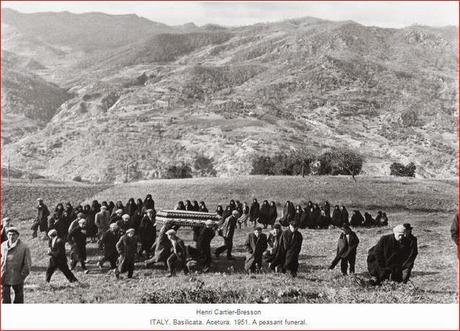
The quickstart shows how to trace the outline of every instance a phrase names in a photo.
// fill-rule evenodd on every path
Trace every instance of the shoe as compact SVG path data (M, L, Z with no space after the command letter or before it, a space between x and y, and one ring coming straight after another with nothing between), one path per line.
M232 256L228 256L227 259L228 260L234 260L236 259Z
M118 270L115 270L115 275L117 279L120 279L120 274Z

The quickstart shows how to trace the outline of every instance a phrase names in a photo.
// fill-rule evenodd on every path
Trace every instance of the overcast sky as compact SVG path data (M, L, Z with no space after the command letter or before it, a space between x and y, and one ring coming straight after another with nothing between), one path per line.
M276 21L294 17L311 16L333 20L353 20L362 24L397 28L417 24L435 26L458 25L458 1L443 1L417 2L413 1L401 2L352 2L242 2L192 2L194 1L184 2L112 1L29 1L1 1L2 7L15 9L26 13L46 11L69 11L75 13L79 13L95 11L111 14L125 14L134 13L152 20L170 25L178 25L190 22L200 25L212 23L228 26L246 25L261 22Z

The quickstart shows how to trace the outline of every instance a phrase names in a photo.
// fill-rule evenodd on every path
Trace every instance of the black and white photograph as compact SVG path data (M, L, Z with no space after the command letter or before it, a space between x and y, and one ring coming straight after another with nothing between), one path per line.
M250 304L279 304L399 304L458 304L458 2L441 1L431 2L300 1L296 2L60 1L1 1L1 122L2 194L1 255L2 306L18 304Z

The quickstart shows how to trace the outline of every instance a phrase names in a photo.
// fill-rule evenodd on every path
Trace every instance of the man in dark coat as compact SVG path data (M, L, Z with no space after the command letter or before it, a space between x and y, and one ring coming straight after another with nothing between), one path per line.
M133 221L129 215L127 214L123 214L121 222L120 220L117 222L121 235L125 234L128 229L135 229L133 222Z
M119 229L117 223L111 223L109 229L102 236L99 242L99 247L103 249L103 256L98 263L99 268L102 269L104 262L109 261L110 265L110 269L115 270L118 257L118 252L116 246L120 238Z
M239 216L237 211L233 210L231 216L227 217L219 230L219 234L220 233L224 239L224 245L217 248L215 254L218 259L219 255L225 251L227 251L227 259L232 260L234 259L231 254L233 246L233 238L235 229L237 222Z
M47 270L46 271L46 282L49 283L53 274L57 269L61 270L70 283L78 281L74 274L70 271L67 262L65 247L65 241L59 237L56 229L53 229L48 232L49 242L49 250L48 254L50 257Z
M188 271L186 264L187 256L187 251L185 245L181 239L177 237L175 230L171 229L166 232L166 234L171 243L171 249L169 257L167 259L167 263L169 274L167 277L172 277L176 275L176 270L181 267L186 275Z
M272 267L272 263L274 259L277 255L280 247L280 241L282 232L281 225L279 224L275 224L275 225L272 231L271 231L267 240L268 246L268 248L265 254L266 261L271 269L275 269L270 267Z
M137 240L135 236L135 230L131 228L126 231L126 232L119 240L116 246L119 256L120 254L118 267L115 271L116 278L119 279L121 274L128 271L128 278L132 278L134 270L135 256L137 252Z
M408 255L407 246L403 245L403 240L405 232L405 227L402 225L398 225L393 230L393 234L382 236L376 245L369 250L367 259L368 271L372 277L371 284L378 285L384 280L389 279L398 282L402 282L402 271L404 259Z
M205 222L205 227L202 227L199 234L197 242L197 249L199 253L198 261L202 266L204 272L209 271L210 266L212 262L211 249L211 242L215 235L214 223L211 219Z
M336 256L328 269L333 270L340 260L341 264L341 271L343 275L347 275L348 264L349 266L349 272L353 274L355 271L355 265L357 248L359 243L359 240L356 234L351 229L348 225L342 225L342 232L338 240Z
M288 229L283 232L280 239L280 247L273 261L272 265L275 269L278 268L284 273L289 272L292 277L296 277L298 269L299 263L298 261L302 243L303 239L302 235L301 235L295 222L291 222Z
M253 199L253 202L250 207L249 216L249 221L253 223L255 228L259 215L260 207L258 202L257 199Z
M88 273L85 262L86 258L86 220L83 218L78 221L78 226L71 231L68 236L68 241L71 246L71 270L74 270L79 261L83 270Z
M48 217L50 214L48 207L44 204L43 199L39 198L37 200L38 203L37 208L37 216L32 226L33 233L32 235L34 239L35 237L36 239L38 230L40 230L40 232L45 232L43 239L47 239L47 237L46 233L48 230Z
M117 209L117 210L113 212L110 218L110 224L115 223L120 223L122 220L123 210L121 209Z
M154 212L152 209L148 209L145 216L142 219L139 226L139 232L138 230L139 239L142 245L139 254L140 255L146 254L146 256L149 256L152 247L155 242L156 238L156 222Z
M257 226L253 233L249 233L245 243L245 246L248 254L246 257L245 266L245 270L250 273L253 273L260 270L262 266L262 259L264 251L267 249L267 236L261 232L263 227Z
M403 257L402 270L402 279L403 283L407 283L410 277L414 264L416 258L418 254L418 248L417 239L412 233L412 229L413 229L409 223L403 224L405 230L404 237L402 243L405 248L402 250L407 254Z

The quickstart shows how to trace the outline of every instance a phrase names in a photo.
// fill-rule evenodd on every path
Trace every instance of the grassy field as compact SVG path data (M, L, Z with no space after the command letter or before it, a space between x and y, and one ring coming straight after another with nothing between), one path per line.
M19 182L3 187L3 214L8 209L16 225L20 226L23 240L32 248L33 270L26 282L26 301L36 303L58 302L63 303L163 303L167 302L286 303L451 303L457 301L457 261L454 245L450 239L449 226L456 211L457 183L453 181L383 178L358 178L357 182L345 177L254 177L212 178L177 180L160 180L118 185L112 187L68 184L44 183L27 184ZM214 259L215 266L211 273L204 275L180 275L173 279L166 278L166 271L160 267L145 269L141 263L137 264L133 279L116 280L114 275L95 267L100 254L94 243L88 245L90 274L84 274L79 270L76 275L84 285L70 285L59 272L54 276L51 287L47 286L44 279L47 262L47 242L31 239L30 219L34 217L33 205L37 196L41 196L50 207L61 201L80 202L94 200L120 200L124 202L131 197L144 197L148 192L153 195L157 210L173 208L178 200L204 200L210 210L233 199L250 202L252 198L274 200L278 203L280 217L283 203L288 199L303 205L309 200L321 202L327 199L332 205L343 203L351 210L355 208L375 214L380 209L387 212L390 225L385 228L356 230L360 239L355 276L342 277L338 268L333 271L326 270L334 256L339 230L301 230L304 237L301 255L299 276L294 280L283 275L267 273L248 275L243 273L244 255L243 243L250 228L237 229L234 242L235 261L231 264L224 258ZM387 283L375 288L366 285L367 273L366 260L367 250L375 244L381 235L390 233L393 226L404 222L412 223L419 243L419 253L410 283L406 285ZM179 236L191 244L191 233L186 230L179 230ZM216 237L211 244L215 248L223 243L222 238Z

